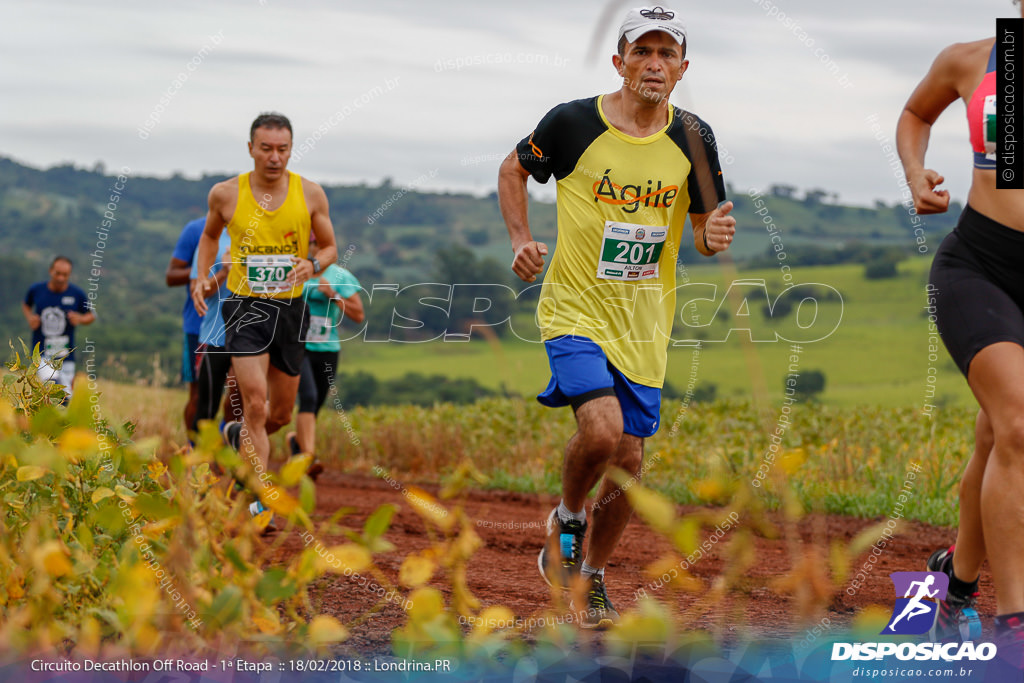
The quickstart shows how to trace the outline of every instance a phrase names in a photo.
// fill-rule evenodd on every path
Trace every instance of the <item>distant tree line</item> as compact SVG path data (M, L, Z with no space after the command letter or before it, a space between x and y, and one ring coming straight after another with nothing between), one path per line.
M335 383L338 393L338 405L347 408L358 406L393 405L409 404L423 406L430 406L440 402L459 404L469 404L490 396L509 396L508 392L497 392L483 386L473 379L463 378L450 378L439 374L429 375L413 372L392 380L380 380L365 371L339 372ZM324 408L331 408L335 399L329 395Z

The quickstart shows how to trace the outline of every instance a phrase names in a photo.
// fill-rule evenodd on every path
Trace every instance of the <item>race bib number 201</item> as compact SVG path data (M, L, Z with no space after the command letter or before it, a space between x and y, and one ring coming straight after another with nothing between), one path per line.
M259 294L285 291L291 287L286 283L286 279L293 267L293 261L291 255L249 255L246 260L246 273L249 286L252 292Z
M597 278L613 280L641 280L657 278L659 274L659 261L668 231L668 227L647 226L611 221L606 221L597 272Z

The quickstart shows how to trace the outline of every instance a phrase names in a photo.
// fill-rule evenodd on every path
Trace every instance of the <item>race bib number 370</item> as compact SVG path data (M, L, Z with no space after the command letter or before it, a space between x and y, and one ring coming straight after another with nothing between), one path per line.
M291 255L249 255L246 260L246 271L248 283L252 292L259 294L280 292L291 288L286 282L286 278L293 268L293 263Z
M668 231L668 227L647 226L611 221L606 221L597 272L597 278L613 280L643 280L659 277L659 261Z

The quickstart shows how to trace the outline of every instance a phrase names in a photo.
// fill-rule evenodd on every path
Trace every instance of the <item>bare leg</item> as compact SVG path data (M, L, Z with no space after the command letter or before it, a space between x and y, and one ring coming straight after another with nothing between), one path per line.
M994 540L986 548L996 590L997 615L1024 611L1024 575L1020 571L1024 558L1024 498L1021 494L1024 489L1024 384L1020 381L1024 374L1024 348L1009 342L1001 342L985 347L976 355L970 366L968 382L992 425L994 445L985 467L981 489L981 514L984 538Z
M267 428L268 418L267 404L269 355L263 354L255 356L234 356L232 360L235 375L242 398L245 421L245 428L242 433L241 444L241 451L244 457L250 448L262 464L264 469L268 468L270 447ZM256 463L250 463L254 468Z
M314 453L316 433L316 414L309 412L299 412L296 416L296 436L302 453Z
M965 470L960 486L960 503L959 524L956 542L956 551L953 556L953 567L955 576L962 581L969 583L977 579L986 556L985 542L982 519L981 493L985 471L994 443L994 436L991 422L983 409L979 411L976 422L975 441L975 450Z
M592 535L587 550L585 562L598 570L606 565L632 515L633 509L621 487L605 476L597 495L597 503L593 509ZM623 434L619 445L608 465L622 469L629 475L639 480L643 455L644 439L628 434Z
M226 390L223 406L223 412L225 421L242 421L243 418L242 401L236 378L233 370L228 373L226 380Z
M291 422L292 415L299 383L299 376L287 374L270 364L267 374L268 400L266 429L268 434L272 434Z
M606 466L618 447L622 436L623 422L620 404L615 396L602 396L582 404L576 412L578 429L566 447L562 480L562 494L566 507L575 512L583 510L587 495L604 473Z
M188 397L187 402L184 408L184 417L186 428L186 433L190 430L195 421L196 415L198 411L199 399L199 387L198 382L194 381L188 383Z

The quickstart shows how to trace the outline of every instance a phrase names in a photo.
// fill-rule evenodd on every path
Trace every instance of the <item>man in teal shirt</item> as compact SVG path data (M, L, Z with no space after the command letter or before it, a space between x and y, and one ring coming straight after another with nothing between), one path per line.
M366 318L359 293L362 288L353 274L346 269L332 263L318 276L305 282L303 295L310 312L310 324L306 339L306 352L301 371L298 398L299 407L296 422L296 431L286 435L292 453L315 453L316 429L316 416L328 395L334 389L336 410L342 409L334 386L340 343L338 328L343 316L359 324ZM324 469L315 459L308 472L309 476L315 479ZM315 256L316 246L314 241L310 246L310 255Z

